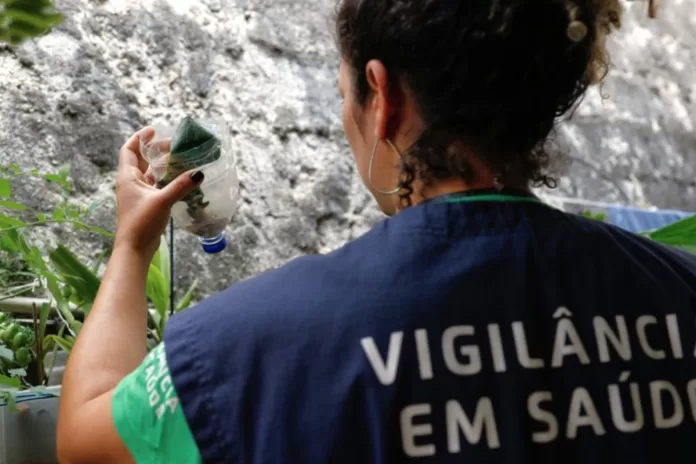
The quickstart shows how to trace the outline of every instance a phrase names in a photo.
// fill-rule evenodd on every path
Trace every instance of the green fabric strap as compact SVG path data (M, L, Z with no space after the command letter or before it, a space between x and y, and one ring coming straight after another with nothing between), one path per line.
M521 202L542 204L541 200L535 197L497 194L487 194L485 195L459 196L455 197L444 198L436 201L443 203L451 203L474 202Z

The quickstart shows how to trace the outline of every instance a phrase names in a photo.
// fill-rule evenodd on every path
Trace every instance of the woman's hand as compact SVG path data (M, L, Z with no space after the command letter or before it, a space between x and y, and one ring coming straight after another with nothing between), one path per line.
M117 215L117 227L115 248L125 247L149 260L160 245L161 236L167 225L172 206L197 187L203 180L203 172L197 171L183 174L159 191L153 186L154 182L148 170L148 165L140 153L141 140L148 141L154 136L154 130L148 127L141 130L133 135L120 150L119 166L116 183Z

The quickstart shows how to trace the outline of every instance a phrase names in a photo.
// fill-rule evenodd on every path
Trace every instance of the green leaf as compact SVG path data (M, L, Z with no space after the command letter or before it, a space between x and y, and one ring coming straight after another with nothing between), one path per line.
M0 200L0 207L16 211L25 211L29 209L28 207L20 203L12 201L4 200Z
M581 212L580 211L579 215L589 219L593 219L601 222L605 220L607 216L605 213L594 213L590 211L586 210Z
M17 377L10 377L2 375L0 375L0 385L13 388L20 388L21 386L21 379Z
M3 358L13 362L14 359L14 352L10 349L4 344L0 342L0 358Z
M8 233L10 236L14 235L15 241L24 260L30 269L40 275L45 276L45 274L48 270L41 251L37 247L27 243L23 236L19 235L16 230Z
M20 9L17 7L21 6L21 2L10 2L6 7L3 13L6 17L12 19L11 26L15 26L15 23L20 22L31 26L39 31L46 31L52 24L52 23L59 20L60 15L42 13L39 11L26 11L26 9Z
M64 180L68 180L70 173L71 166L70 163L66 163L62 165L61 165L58 170L59 174Z
M14 369L8 370L8 374L13 377L25 377L27 374L26 370L22 368L17 368L19 369Z
M88 303L93 303L96 298L101 282L98 276L90 269L82 263L78 257L63 245L60 245L48 255L54 267L61 275L66 283L75 290L78 299L83 302Z
M148 315L148 334L155 339L157 343L161 342L163 334L163 320L160 316L156 311L152 311L148 309L147 313Z
M161 343L158 338L158 334L153 331L150 331L150 335L155 339L153 340L148 339L146 344L147 350L148 352L154 349L155 347Z
M12 391L0 391L0 402L4 402L11 411L15 412L19 411L16 405L16 392Z
M676 246L679 248L691 254L696 255L696 246L688 245L683 245L681 246Z
M63 207L57 206L54 210L52 216L53 219L59 221L65 219L66 215L66 211Z
M8 179L0 179L0 198L10 198L12 194L12 190L10 182Z
M115 235L111 232L99 227L86 224L82 224L84 227L90 231L109 238L113 238Z
M48 366L46 366L46 373L45 378L50 378L54 369L57 357L57 354L59 347L57 344L49 340L47 341L45 337L41 342L42 344L42 351L47 352L49 348L51 351L51 360ZM66 329L66 325L61 325L58 330L57 336L62 337Z
M69 181L61 176L56 174L46 174L43 176L45 180L56 183L60 185L66 189L71 189L71 185Z
M153 260L153 264L158 267L164 278L168 283L170 279L170 269L169 252L169 248L164 233L161 237L160 246L158 250L155 254Z
M103 250L97 258L91 269L94 274L98 274L98 272L101 266L106 258L108 254L108 250Z
M71 323L70 328L71 332L76 336L80 331L83 326L83 323L79 321L75 320Z
M13 239L11 234L5 234L0 237L0 249L9 253L16 253L19 251L19 247Z
M103 202L100 200L95 200L88 205L86 213L87 215L91 215Z
M159 268L155 265L151 263L147 277L147 295L154 305L160 317L164 318L169 305L169 285L162 274Z
M46 286L51 294L56 304L59 313L61 317L69 327L73 333L77 334L81 325L75 318L70 308L69 303L64 297L58 282L58 278L49 271L46 271L42 274L46 281Z
M74 345L74 340L69 339L69 338L56 335L49 335L44 338L44 343L43 347L45 351L46 351L52 348L54 344L62 349L67 352L70 353Z
M7 216L6 214L0 213L0 230L19 227L25 226L26 224L18 219Z
M47 322L50 312L51 306L48 302L42 304L39 314L38 329L38 339L40 344L46 335L46 330Z
M664 244L680 246L691 246L696 245L696 215L687 218L662 228L651 232L647 234L651 239Z
M177 305L175 311L177 313L186 309L190 307L196 292L198 282L196 278L192 283L187 291Z

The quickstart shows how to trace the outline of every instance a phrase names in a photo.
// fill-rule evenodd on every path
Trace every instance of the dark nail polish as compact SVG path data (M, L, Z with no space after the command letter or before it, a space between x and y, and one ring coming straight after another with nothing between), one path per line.
M191 177L192 181L197 184L201 182L203 180L204 176L203 172L201 171L197 171L193 173L192 172Z

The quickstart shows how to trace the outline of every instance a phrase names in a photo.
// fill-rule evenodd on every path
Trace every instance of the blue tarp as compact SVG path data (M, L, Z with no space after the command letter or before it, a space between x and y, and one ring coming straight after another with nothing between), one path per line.
M694 213L672 210L661 210L653 211L636 208L619 206L607 207L607 218L609 222L617 226L634 233L640 233L666 226L685 218L692 216Z

